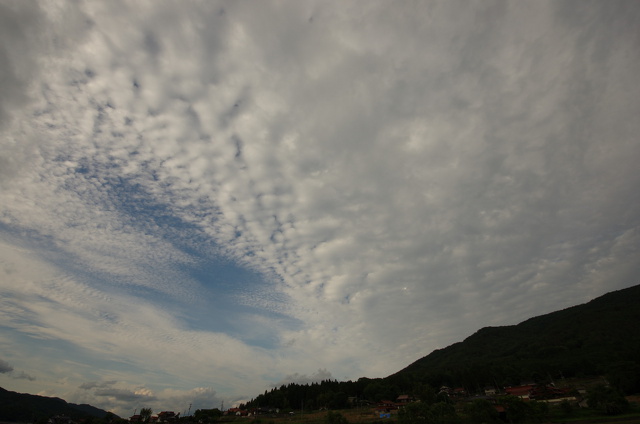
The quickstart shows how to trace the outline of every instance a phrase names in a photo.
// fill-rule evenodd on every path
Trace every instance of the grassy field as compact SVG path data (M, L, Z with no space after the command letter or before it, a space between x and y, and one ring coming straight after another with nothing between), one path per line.
M632 413L616 416L610 416L596 415L593 411L585 410L577 410L573 413L569 415L564 415L551 412L548 423L585 424L640 424L640 411L633 407L634 411ZM267 415L255 417L235 417L224 421L236 424L325 424L326 420L327 411L317 411L302 414L298 413L293 415L277 415L271 416ZM391 424L397 422L397 411L393 411L390 418L381 418L375 413L373 409L347 409L337 411L345 417L349 423L363 424L368 423L386 423Z
M561 409L557 407L550 408L547 424L553 423L560 424L640 424L640 395L626 396L630 407L626 414L613 416L604 416L591 409L574 408L570 413L563 413ZM327 411L319 411L300 413L299 411L293 414L267 415L252 417L225 417L222 421L235 424L326 424ZM335 411L344 416L349 423L360 424L370 423L393 424L397 422L397 411L392 411L391 418L380 418L373 408L362 408L358 409L347 409ZM460 424L465 424L463 420Z
M244 417L233 418L229 421L238 424L244 423L259 424L324 424L327 411L317 411L302 414L298 413L291 415L277 415L271 416L267 415L250 418ZM395 410L391 419L386 418L382 419L371 409L346 409L337 411L341 414L351 423L393 422L395 422Z

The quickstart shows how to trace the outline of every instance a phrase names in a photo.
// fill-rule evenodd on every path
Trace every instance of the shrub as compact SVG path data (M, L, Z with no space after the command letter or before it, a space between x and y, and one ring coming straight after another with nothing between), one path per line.
M341 413L332 411L328 411L325 417L325 423L328 424L348 424L348 420Z

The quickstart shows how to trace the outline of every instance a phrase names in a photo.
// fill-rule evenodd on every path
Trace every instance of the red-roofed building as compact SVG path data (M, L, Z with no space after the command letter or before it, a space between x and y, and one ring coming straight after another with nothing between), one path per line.
M507 387L504 390L507 395L517 396L522 399L529 399L532 390L534 389L535 385L525 385L521 386Z
M388 400L381 400L377 405L376 410L381 411L389 411L398 409L397 405L393 402Z
M243 416L247 416L249 413L249 411L243 410L239 408L230 408L224 413L227 415Z
M158 414L158 422L162 423L169 422L174 422L178 418L174 411L163 411Z

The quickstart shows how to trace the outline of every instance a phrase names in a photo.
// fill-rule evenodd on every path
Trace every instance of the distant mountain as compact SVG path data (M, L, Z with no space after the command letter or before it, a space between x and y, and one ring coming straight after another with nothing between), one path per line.
M49 418L56 415L64 415L74 419L91 417L104 418L109 412L86 404L78 405L72 403L68 403L60 398L54 398L14 392L0 388L0 421L13 422L35 422L38 420Z
M483 385L511 385L526 381L536 381L593 375L607 375L610 381L627 392L640 392L640 285L606 294L587 303L533 318L516 325L483 328L463 341L433 352L386 379L398 383L413 381L425 382L434 385L447 384L473 388Z

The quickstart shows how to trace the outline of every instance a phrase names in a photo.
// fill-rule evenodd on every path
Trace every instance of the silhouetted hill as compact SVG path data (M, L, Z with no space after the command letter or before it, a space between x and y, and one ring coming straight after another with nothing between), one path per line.
M465 386L517 384L522 381L535 381L587 375L608 375L626 390L640 391L640 289L640 285L606 294L587 303L526 320L518 325L483 328L463 341L433 352L388 378L392 380L409 380Z
M69 403L70 406L79 411L88 415L100 418L104 418L108 412L101 409L88 404L77 404Z
M0 421L17 422L34 422L38 420L45 419L58 415L64 415L75 419L91 417L104 418L108 412L90 405L83 404L79 405L68 403L62 399L14 392L0 388Z
M322 407L337 408L346 407L348 398L356 398L360 401L376 402L383 399L394 400L399 394L411 394L423 398L443 385L465 388L468 393L481 393L485 386L503 387L528 382L545 383L571 377L596 377L605 376L610 383L627 394L640 393L640 291L640 285L606 294L587 303L533 318L516 325L483 328L463 341L433 352L398 372L385 378L361 378L354 382L325 381L306 385L292 384L268 391L247 403L247 407L295 408L302 404L311 409Z

